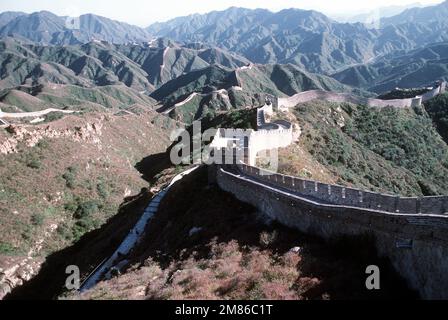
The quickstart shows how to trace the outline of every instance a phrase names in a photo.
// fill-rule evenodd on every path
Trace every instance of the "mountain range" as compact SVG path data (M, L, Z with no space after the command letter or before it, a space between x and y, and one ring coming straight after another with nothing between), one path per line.
M363 63L399 50L411 50L428 44L447 40L448 21L445 13L448 7L448 1L439 5L418 9L410 9L395 17L385 18L380 29L371 29L360 23L339 23L318 12L310 10L288 9L275 13L261 9L253 10L238 8L231 8L224 11L178 18L162 23L156 23L147 28L150 33L180 41L199 41L215 45L240 54L257 63L293 63L309 71L323 73L333 73L352 64Z
M0 99L3 111L34 111L42 109L46 106L78 109L81 104L97 110L100 105L110 108L127 108L136 104L151 106L163 105L162 110L169 109L174 111L176 103L180 103L193 94L199 94L187 105L195 105L192 110L182 104L180 120L188 122L202 117L208 112L197 112L205 108L211 112L256 105L262 102L265 94L280 96L292 95L302 90L319 89L342 91L351 91L355 89L340 83L331 77L310 73L293 64L279 64L255 65L245 58L216 47L193 43L183 45L162 37L145 44L112 44L107 42L95 41L80 45L53 46L25 43L13 38L5 38L0 43L1 52L0 85L3 90ZM184 116L189 112L195 113L190 117Z
M50 92L53 85L68 86L67 94L77 93L69 98L63 93L62 107L72 106L73 98L79 106L81 101L98 106L102 102L108 106L127 107L136 103L145 103L171 113L179 103L188 111L190 120L207 113L205 109L220 110L255 105L263 98L263 94L290 95L303 90L316 89L356 92L365 95L372 95L368 91L380 94L398 87L416 87L428 85L439 79L447 79L448 21L448 1L435 6L408 9L396 16L382 18L380 29L372 29L361 23L340 23L314 10L286 9L275 13L264 9L247 9L233 7L225 10L176 18L166 22L153 24L146 29L87 13L77 18L63 17L44 11L27 14L19 12L5 12L0 14L0 86L2 90L0 101L7 110L29 110L49 102L39 103L25 95L31 92ZM58 99L51 99L56 107ZM195 105L190 111L187 105Z
M6 38L0 41L1 54L0 84L3 94L0 98L0 102L11 106L2 108L7 110L17 108L30 111L46 103L38 103L35 99L25 96L37 91L29 88L39 88L39 93L56 86L62 94L61 86L68 86L67 96L58 104L64 107L79 105L77 99L107 106L118 106L127 101L126 105L144 102L151 107L154 103L147 95L165 83L187 73L205 68L211 65L219 64L226 68L233 69L250 64L248 60L218 48L194 44L183 46L165 39L157 39L146 45L114 44L96 41L80 45L58 46L48 46L25 43L12 38ZM118 99L122 103L112 103L106 101ZM47 104L57 100L44 99ZM106 93L113 96L103 97Z
M28 14L16 12L5 12L0 14L0 38L8 36L39 43L56 45L81 44L95 40L102 40L117 44L149 42L155 37L165 37L182 43L201 42L237 53L256 63L293 63L311 72L325 73L329 74L353 64L364 63L379 56L383 56L399 50L410 50L436 42L448 41L448 22L445 18L448 12L448 1L435 6L410 8L395 16L382 18L380 29L372 29L361 23L340 23L314 10L286 9L275 13L264 9L247 9L233 7L225 10L176 18L162 23L155 23L146 28L142 28L91 14L83 15L77 18L61 17L45 11Z
M380 93L392 90L397 87L406 88L415 88L424 86L438 79L448 80L448 42L442 42L429 45L421 48L406 52L397 52L380 58L371 63L364 64L353 66L332 75L332 77L345 84L361 88L370 91Z
M115 43L125 43L139 41L147 41L150 37L149 33L143 29L132 25L91 14L86 14L75 18L59 16L47 11L42 11L29 14L17 12L5 12L0 14L0 37L4 37L8 36L44 44L62 45L67 44L80 44L95 40L103 40Z

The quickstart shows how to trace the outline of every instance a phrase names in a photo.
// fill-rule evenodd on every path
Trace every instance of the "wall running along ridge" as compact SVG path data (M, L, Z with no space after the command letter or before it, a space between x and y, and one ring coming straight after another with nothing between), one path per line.
M244 161L250 165L242 163L228 166L211 165L209 170L210 180L217 183L222 190L232 193L238 200L251 204L270 217L285 225L309 234L317 235L329 240L343 236L360 236L369 235L373 237L375 246L380 256L388 257L396 270L407 282L409 286L419 292L423 299L448 299L448 210L448 197L416 197L408 198L377 193L288 176L274 173L254 167L257 153L262 150L284 147L293 142L292 126L288 122L266 123L266 114L272 113L272 106L265 106L257 111L257 124L261 130L257 131L229 130L219 129L216 138L216 145L224 146L224 141L230 138L234 143L234 148L247 148L246 153L250 156ZM322 91L308 91L286 99L278 99L278 109L293 107L300 103L316 99L323 99L335 102L348 102L378 107L390 106L401 107L417 106L446 90L443 82L439 87L420 97L412 99L394 100L364 99L345 94L335 94Z
M280 109L287 108L294 108L297 104L319 99L337 103L350 103L375 107L383 107L390 106L399 108L414 107L420 106L422 102L425 102L442 93L445 91L446 83L442 81L439 86L421 96L413 97L415 98L404 99L386 100L369 98L365 98L345 93L337 93L320 90L315 90L298 93L297 94L287 98L278 98L277 103Z
M327 203L321 200L270 184L263 180L247 175L244 170L240 171L233 166L229 169L218 166L210 166L210 176L222 190L231 193L239 200L252 205L271 218L286 226L297 229L302 232L319 236L330 241L340 236L372 236L376 248L380 257L388 257L393 267L407 282L409 286L419 292L420 296L425 299L448 299L448 277L446 273L448 269L448 216L442 215L398 213L391 213L373 209Z

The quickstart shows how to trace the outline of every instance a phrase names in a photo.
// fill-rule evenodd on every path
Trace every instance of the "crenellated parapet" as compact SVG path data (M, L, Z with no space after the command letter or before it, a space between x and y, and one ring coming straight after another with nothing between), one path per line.
M258 152L268 149L286 147L295 141L293 124L283 120L268 122L265 115L271 110L269 106L264 106L257 111L258 130L218 130L216 141L230 139L235 142L232 149L245 150L245 159L230 166L210 166L214 181L223 190L233 194L238 199L254 206L262 213L284 225L331 241L340 237L370 237L380 257L387 257L393 266L402 276L410 287L418 291L421 297L429 299L448 299L448 279L446 272L448 265L448 196L424 197L404 197L374 192L279 174L256 167L256 157ZM348 102L380 107L388 105L399 107L409 107L420 106L422 102L445 91L445 82L436 88L421 96L410 99L392 100L367 99L345 94L336 94L318 90L305 92L286 99L280 98L278 102L279 109L318 98L338 102Z
M395 197L332 185L275 174L265 175L261 169L248 166L239 168L217 167L211 168L215 175L214 180L221 189L232 194L239 200L254 206L258 211L281 224L308 234L321 237L331 242L343 237L356 242L360 237L370 240L380 257L387 257L394 268L406 281L409 286L419 292L420 296L425 299L448 299L448 277L446 273L448 266L448 215L442 213L447 200L439 197L432 197L420 199Z
M349 206L392 213L411 214L419 214L448 215L448 196L422 197L403 197L373 192L337 185L327 184L316 181L299 178L275 173L248 165L242 164L238 167L242 173L263 182L283 189L287 189L298 195L309 197L323 203L332 204L342 206Z
M337 103L350 103L369 106L372 107L385 107L390 106L400 108L417 107L421 105L421 103L429 100L444 92L446 88L446 82L440 81L438 86L420 96L417 96L413 98L387 100L361 97L346 93L339 93L321 90L312 90L298 93L290 97L284 98L278 98L277 104L279 109L282 110L295 107L297 104L304 103L317 99Z

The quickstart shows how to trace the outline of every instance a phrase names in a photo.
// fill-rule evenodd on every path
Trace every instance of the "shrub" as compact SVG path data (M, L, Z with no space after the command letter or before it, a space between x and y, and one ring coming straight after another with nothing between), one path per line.
M80 239L83 235L92 230L98 227L99 225L98 221L94 219L91 217L84 217L76 222L73 227L72 230L73 237L76 241Z
M44 224L46 216L42 213L36 213L31 216L31 221L33 225L38 226L42 226Z
M3 254L8 255L12 254L16 252L16 248L14 248L11 244L3 242L0 242L0 254Z
M68 169L67 167L67 172L63 174L63 178L66 182L66 186L71 189L75 188L76 184L76 179L77 169L73 167L69 167Z
M110 195L109 187L108 186L105 182L101 181L101 182L97 184L97 192L100 197L104 199L108 198Z
M48 114L47 114L45 118L45 122L50 122L58 120L62 118L63 118L63 114L60 112L52 112Z
M64 205L64 209L68 211L75 212L77 210L78 206L78 202L76 201L70 201L72 202L68 202Z
M37 169L41 168L41 163L39 159L34 159L30 160L27 164L27 166L33 169Z
M66 223L62 223L64 224L59 225L56 231L63 239L67 240L71 240L73 239L73 235L70 229Z
M98 207L98 203L95 201L86 201L88 202L81 203L78 207L74 215L75 219L84 219L91 216L97 212L99 208Z

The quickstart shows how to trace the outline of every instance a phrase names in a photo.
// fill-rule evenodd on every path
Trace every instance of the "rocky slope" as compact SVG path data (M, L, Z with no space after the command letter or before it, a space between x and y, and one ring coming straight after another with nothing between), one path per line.
M83 115L71 115L50 124L36 125L14 125L0 131L0 234L0 262L2 290L7 291L35 274L46 257L75 243L85 234L100 227L109 219L116 214L120 205L129 197L140 193L141 188L149 186L134 166L144 158L164 151L170 143L169 135L176 126L174 122L153 112L136 115L115 115L102 112Z

